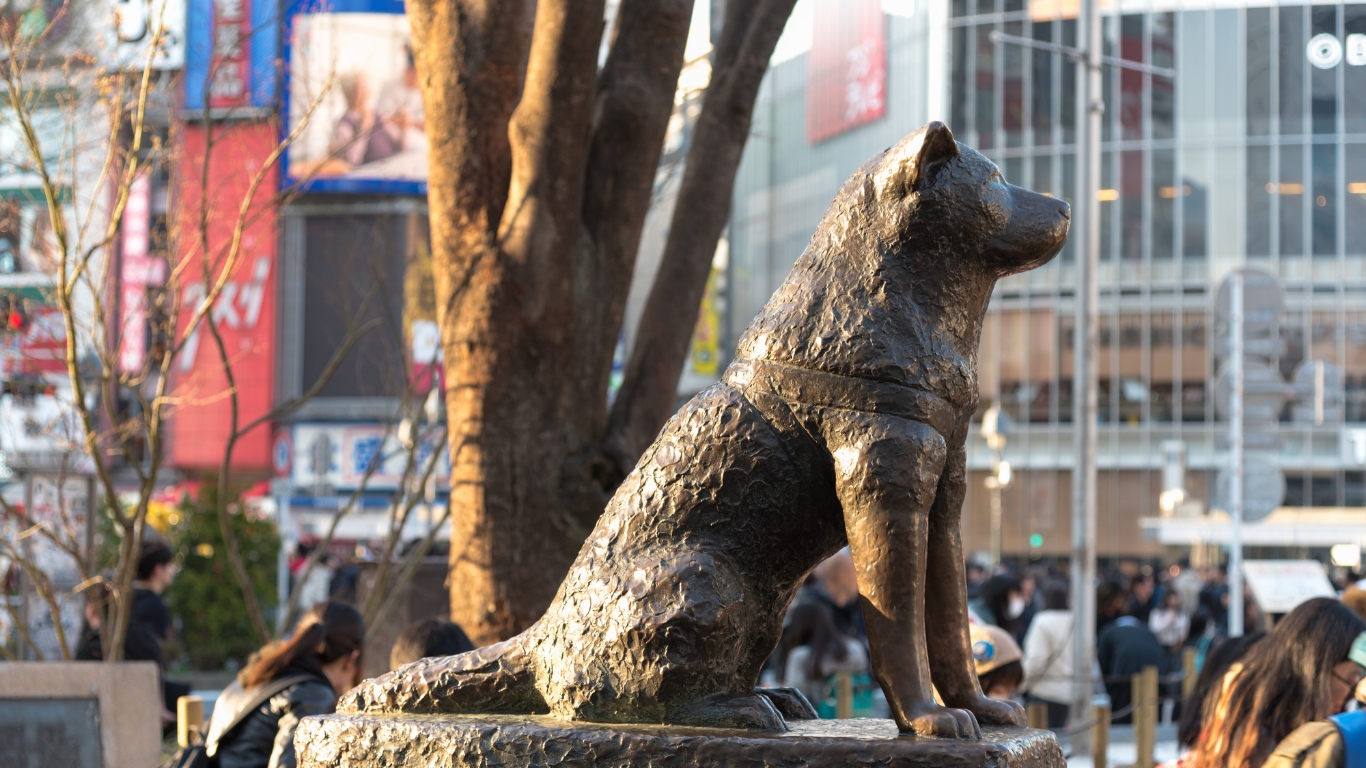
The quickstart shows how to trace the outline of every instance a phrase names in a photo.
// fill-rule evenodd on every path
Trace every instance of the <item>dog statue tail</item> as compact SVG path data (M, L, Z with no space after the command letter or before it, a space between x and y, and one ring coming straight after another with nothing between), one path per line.
M341 698L336 711L345 714L384 713L434 714L488 713L511 714L546 714L549 710L544 698L536 687L534 672L526 644L527 632L508 640L454 656L423 659L406 665L384 675L364 681Z

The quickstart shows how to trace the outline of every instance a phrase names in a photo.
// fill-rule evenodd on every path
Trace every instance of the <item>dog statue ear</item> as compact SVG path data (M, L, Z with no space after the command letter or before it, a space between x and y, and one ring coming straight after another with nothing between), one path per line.
M941 122L934 121L912 135L890 151L889 155L875 176L875 183L880 198L892 193L899 196L920 190L928 180L930 171L934 165L959 156L959 148L949 128Z

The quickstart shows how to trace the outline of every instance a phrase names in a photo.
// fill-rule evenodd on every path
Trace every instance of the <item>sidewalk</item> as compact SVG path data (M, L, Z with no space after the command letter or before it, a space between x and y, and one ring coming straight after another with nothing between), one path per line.
M1129 725L1113 725L1111 729L1107 765L1111 768L1133 765L1136 759L1136 750L1133 738L1133 728ZM1154 753L1155 762L1159 764L1176 759L1179 755L1176 739L1177 728L1175 724L1158 726L1156 747ZM1093 758L1089 757L1068 757L1068 768L1094 768ZM1064 738L1060 738L1065 754L1070 753L1069 746Z

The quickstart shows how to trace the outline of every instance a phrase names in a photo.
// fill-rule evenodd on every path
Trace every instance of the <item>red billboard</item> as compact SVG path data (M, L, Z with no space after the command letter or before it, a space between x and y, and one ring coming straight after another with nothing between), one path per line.
M885 22L880 0L816 0L812 46L807 58L807 140L812 144L828 139L854 127L880 119L886 111L886 43Z
M206 299L203 253L198 246L201 201L206 192L211 203L207 228L210 268L215 276L223 269L241 205L253 177L277 142L276 127L267 123L227 123L214 126L212 156L206 158L204 129L192 123L183 128L177 245L184 272L177 284L181 305L179 324L182 334L196 308ZM227 281L202 323L212 322L222 336L236 386L240 425L265 415L273 405L275 364L277 234L273 192L279 183L273 168L258 189L242 235L240 251ZM191 334L172 366L174 395L179 402L171 416L170 462L177 468L210 469L219 467L231 428L231 403L225 370L213 337L202 326ZM243 437L234 447L234 467L267 470L271 465L271 424L262 424ZM200 175L208 161L207 187Z

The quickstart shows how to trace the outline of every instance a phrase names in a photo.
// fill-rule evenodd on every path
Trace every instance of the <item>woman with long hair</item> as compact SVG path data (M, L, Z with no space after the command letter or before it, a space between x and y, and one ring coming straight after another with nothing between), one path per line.
M206 742L208 756L216 757L219 768L294 768L296 764L293 737L301 718L334 712L338 696L359 683L364 635L361 614L352 606L338 602L319 603L302 616L291 638L271 642L251 657L235 682L226 689L216 702Z
M1192 768L1261 768L1277 745L1300 726L1340 712L1351 695L1354 678L1360 679L1360 670L1347 658L1353 641L1366 629L1366 622L1334 598L1316 598L1302 603L1277 624L1267 638L1249 651L1243 664L1233 666L1225 677L1216 708L1197 741L1196 747L1183 764Z

